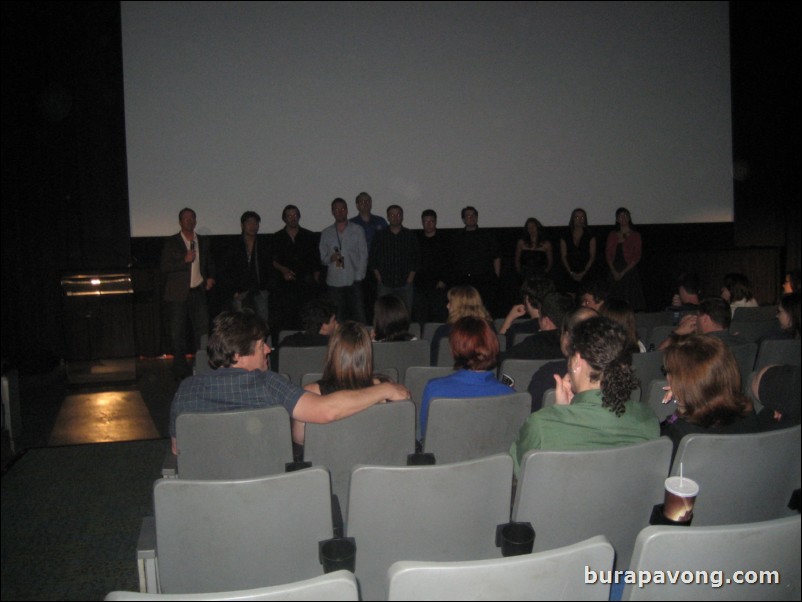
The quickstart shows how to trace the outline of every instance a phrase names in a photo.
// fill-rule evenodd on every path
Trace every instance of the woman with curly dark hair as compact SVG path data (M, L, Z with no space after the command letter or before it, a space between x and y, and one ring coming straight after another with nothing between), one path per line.
M632 394L639 386L631 365L632 354L627 335L622 326L605 317L593 317L577 324L571 334L567 374L563 378L555 374L556 394L556 405L544 408L532 414L520 430L518 438L511 449L517 476L523 455L530 449L571 450L591 449L631 444L657 438L660 434L658 420L650 407L632 399Z

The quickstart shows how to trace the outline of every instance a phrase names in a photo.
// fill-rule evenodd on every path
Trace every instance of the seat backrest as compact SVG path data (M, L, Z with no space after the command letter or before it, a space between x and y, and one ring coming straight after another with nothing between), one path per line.
M327 346L303 347L290 347L282 347L278 350L280 361L280 368L284 373L288 374L292 383L300 386L302 375L308 373L322 370L324 365L327 351Z
M664 484L671 458L672 444L667 437L632 445L606 449L575 451L556 451L532 450L524 454L512 514L513 521L530 521L535 529L535 551L547 550L583 540L591 536L602 534L610 540L617 553L616 567L626 570L637 535L642 528L648 525L653 507L664 500Z
M430 354L430 342L423 340L415 340L413 341L379 342L373 343L373 355L374 371L379 372L387 368L397 368L399 378L403 381L408 366L423 366L429 364Z
M415 338L420 339L422 338L421 333L421 328L420 324L416 322L411 322L408 330Z
M731 334L738 335L750 342L755 342L766 336L776 332L778 328L776 320L772 321L764 321L745 321L733 322L730 324L729 331Z
M115 591L108 594L103 600L116 602L173 601L185 600L194 601L232 600L241 601L279 601L302 602L307 600L348 601L359 601L357 582L352 572L341 570L302 581L253 589L211 593L179 594L168 594Z
M516 391L523 392L527 391L533 375L542 366L555 360L552 359L506 359L502 363L499 369L499 377L504 374L514 379L514 387Z
M754 366L754 370L758 371L766 366L774 364L802 365L802 342L798 339L781 339L779 340L765 340L760 343Z
M355 468L351 476L347 536L355 538L357 552L355 573L360 583L363 600L383 600L387 598L386 578L389 567L398 560L451 561L497 558L501 555L495 545L495 530L497 525L508 521L512 472L512 458L507 453L461 463L444 465L400 467L384 467L362 466Z
M438 464L463 461L499 453L509 452L510 447L515 440L521 426L531 413L531 396L527 392L488 397L431 399L424 443L424 452L433 453Z
M284 472L284 463L292 461L292 447L289 415L283 406L226 412L187 413L179 415L176 421L176 438L178 450L177 463L178 477L182 479L237 479L257 477Z
M208 354L205 347L196 351L195 356L194 373L195 375L202 374L213 370L209 364L209 359Z
M636 312L635 316L636 326L638 329L643 328L650 329L656 326L663 325L671 325L673 317L672 312L666 311L658 311L656 312Z
M298 330L281 330L278 335L278 344L280 345L283 340L287 337L302 331Z
M301 379L301 386L304 387L309 384L318 382L322 378L323 374L322 372L311 372L303 375ZM379 373L384 376L385 376L395 383L399 382L398 379L398 371L394 368L384 368Z
M663 352L658 350L650 352L632 354L632 365L635 375L639 380L642 394L644 397L648 389L649 383L653 380L658 380L663 378L662 368L663 356ZM643 396L640 401L644 401Z
M699 484L700 490L694 505L693 526L732 524L774 519L786 516L791 512L787 507L792 492L800 487L800 425L791 428L762 433L733 435L687 434L681 441L672 465L671 475L679 475L681 463L683 474Z
M729 347L737 363L741 377L742 386L742 390L745 390L749 382L749 378L752 372L757 353L758 347L756 343L751 342L744 344Z
M670 335L671 335L675 327L671 325L659 325L651 328L649 332L648 339L643 341L647 347L647 349L652 347L656 350L664 340Z
M318 542L333 537L329 476L325 468L314 468L250 480L228 481L204 481L162 478L154 485L154 500L159 580L162 593L214 592L260 587L311 578L323 574L318 558Z
M439 341L437 360L436 366L443 367L454 365L454 359L451 352L450 341L447 336Z
M695 580L684 578L639 584L625 585L623 600L799 600L802 589L800 585L800 515L763 522L718 526L681 528L666 526L649 526L638 535L633 555L631 568L636 574L693 575L701 574L704 578Z
M438 328L444 324L443 322L428 322L424 324L422 330L422 338L426 340L431 341L433 337L434 333Z
M329 469L331 476L332 492L339 498L344 520L347 520L347 498L349 481L352 468L359 464L390 466L406 466L407 456L415 452L415 406L410 400L383 404L377 404L347 418L327 424L315 424L307 423L305 429L304 460Z
M674 413L676 409L676 403L662 403L666 391L662 388L668 386L668 381L664 379L659 379L648 382L647 396L644 402L648 404L652 409L660 422L661 422Z
M754 322L767 321L776 324L775 320L777 309L777 305L766 305L757 307L736 307L732 316L732 322Z
M556 401L556 391L553 387L545 391L543 397L542 403L542 407L546 407L550 406L555 405Z
M404 384L410 392L411 399L414 403L416 408L416 437L420 439L420 431L419 427L421 406L423 394L426 385L431 379L449 375L455 372L453 367L427 366L412 366L407 369L404 381Z
M396 601L504 599L509 600L590 600L607 601L609 596L609 585L598 580L591 584L585 582L585 568L596 572L612 570L614 555L613 547L605 537L597 536L572 545L548 551L497 559L451 562L400 561L393 564L388 571L389 600Z

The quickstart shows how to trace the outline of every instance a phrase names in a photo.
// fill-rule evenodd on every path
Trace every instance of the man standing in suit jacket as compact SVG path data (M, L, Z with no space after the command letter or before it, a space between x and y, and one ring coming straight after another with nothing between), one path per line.
M198 237L195 232L196 220L196 212L189 208L183 208L179 213L180 232L166 240L162 250L160 268L164 276L164 298L168 314L172 352L174 356L173 365L174 376L179 379L189 375L190 371L186 360L187 346L187 336L186 329L187 319L191 320L194 347L192 351L199 349L201 336L207 333L209 321L206 292L214 286L215 280L212 276L214 270L210 250L209 239Z

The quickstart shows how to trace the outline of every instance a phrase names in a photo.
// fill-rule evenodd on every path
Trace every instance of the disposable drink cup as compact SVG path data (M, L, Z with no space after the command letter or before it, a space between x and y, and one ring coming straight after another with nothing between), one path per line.
M694 481L686 477L673 476L665 479L665 492L663 514L667 520L679 523L683 523L691 521L695 500L699 492L699 485Z

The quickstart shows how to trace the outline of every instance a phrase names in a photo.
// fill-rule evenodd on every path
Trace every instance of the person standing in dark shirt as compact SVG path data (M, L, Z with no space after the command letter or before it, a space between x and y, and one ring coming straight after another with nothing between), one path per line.
M369 261L377 283L377 293L380 297L389 294L394 294L403 300L408 312L411 312L413 301L413 283L419 264L419 253L418 240L414 233L403 226L403 209L397 205L390 205L387 210L387 214L389 221L389 227L376 233L370 250Z
M415 275L414 285L415 295L413 303L413 321L423 324L427 322L445 322L448 316L446 295L447 289L447 274L450 268L450 250L445 235L437 230L437 213L430 208L421 213L421 219L423 230L417 233L420 253L420 261L419 268Z
M478 229L478 212L473 206L468 206L462 209L461 215L465 228L455 235L453 243L453 270L458 284L474 286L479 292L485 305L492 315L497 311L496 304L501 264L499 245L491 232Z
M268 321L268 290L270 255L266 240L258 234L261 220L259 214L253 211L245 211L241 217L242 233L228 254L226 279L231 297L231 308L235 311L240 311L245 308L253 310L264 322Z
M285 227L273 234L272 255L272 266L275 270L274 321L274 331L298 329L300 324L299 309L318 293L321 268L317 248L318 242L316 234L299 226L300 211L296 205L287 205L282 212L282 217Z

